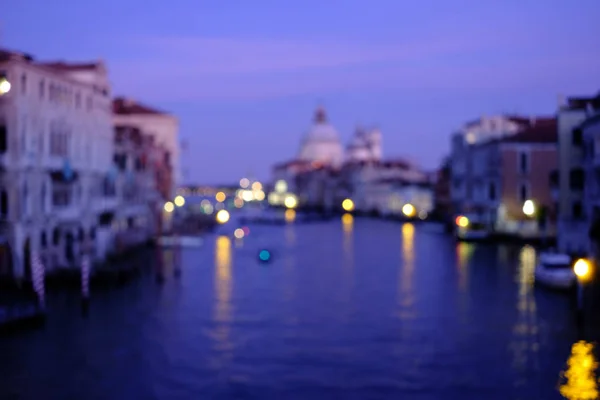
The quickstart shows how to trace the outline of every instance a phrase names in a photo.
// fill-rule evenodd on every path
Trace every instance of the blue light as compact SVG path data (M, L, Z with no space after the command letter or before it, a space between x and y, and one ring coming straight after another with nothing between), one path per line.
M261 250L259 253L259 259L264 262L266 262L270 260L271 258L271 253L267 250Z

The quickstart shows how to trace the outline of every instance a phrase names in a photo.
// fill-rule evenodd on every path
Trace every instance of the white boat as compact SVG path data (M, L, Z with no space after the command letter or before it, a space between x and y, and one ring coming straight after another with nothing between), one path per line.
M538 263L535 270L535 281L546 286L558 289L570 289L576 284L577 279L573 269L571 257L565 254L553 253L541 253L538 258Z
M158 244L163 247L198 247L202 246L203 242L202 238L191 236L162 236L158 238Z

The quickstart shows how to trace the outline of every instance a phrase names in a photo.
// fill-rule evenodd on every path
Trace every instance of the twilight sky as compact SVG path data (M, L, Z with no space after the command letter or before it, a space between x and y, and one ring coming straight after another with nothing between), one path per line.
M558 95L594 94L600 90L600 1L580 0L575 3L561 0L426 0L412 1L390 0L221 0L217 1L197 0L10 0L0 14L0 46L31 53L39 59L62 59L76 61L103 59L107 62L115 95L126 95L176 114L180 119L182 139L189 143L183 158L186 182L229 183L248 173L267 179L272 163L295 157L301 135L309 128L314 108L321 103L326 107L331 121L346 142L357 124L377 124L383 132L385 157L409 157L427 168L434 168L449 147L448 135L467 120L494 113L549 114L555 112Z

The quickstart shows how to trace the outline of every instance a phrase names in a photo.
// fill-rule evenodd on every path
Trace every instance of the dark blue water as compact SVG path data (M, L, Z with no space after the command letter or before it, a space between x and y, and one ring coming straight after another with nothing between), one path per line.
M562 295L546 292L532 286L535 251L531 249L462 244L422 226L358 219L353 222L254 228L242 242L224 237L208 237L203 248L165 251L161 258L168 279L160 286L150 273L131 285L115 290L94 293L88 319L82 318L77 294L56 294L49 297L49 321L46 329L0 340L0 397L29 399L509 399L561 399L557 386L576 337L570 301ZM273 254L272 263L260 264L257 253L266 246ZM183 270L180 279L170 275L179 256Z

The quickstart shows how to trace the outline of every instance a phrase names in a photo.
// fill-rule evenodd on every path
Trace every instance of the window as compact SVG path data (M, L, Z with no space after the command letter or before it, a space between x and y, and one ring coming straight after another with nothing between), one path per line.
M6 153L8 149L8 134L7 129L5 125L0 125L0 154Z
M549 177L549 183L551 188L555 188L558 187L559 183L559 174L558 170L552 170Z
M522 202L524 202L529 199L529 193L528 186L525 184L521 184L519 188L519 200Z
M27 76L24 74L22 74L21 79L21 90L22 94L26 94L27 86Z
M68 206L71 202L72 193L71 186L66 184L54 184L52 188L52 204L57 207L63 207Z
M6 190L1 190L0 193L0 216L3 217L7 217L8 215L9 208L9 204L8 194Z
M64 157L68 155L69 137L68 132L63 131L59 130L55 127L51 127L50 135L49 151L51 155Z
M52 237L52 241L54 245L58 245L60 242L61 234L59 229L57 228L56 227L53 231Z
M583 144L583 134L581 129L577 128L573 130L572 135L572 145L575 146L582 146Z
M44 80L41 80L39 84L39 95L40 99L43 99L45 94L45 84Z
M489 183L488 190L488 199L492 201L496 200L496 185L493 183Z
M43 231L42 230L40 239L41 247L44 248L47 246L47 236L45 231Z
M103 188L102 192L105 197L109 197L117 195L116 194L116 189L114 180L109 177L105 177L103 181L102 190Z
M30 212L29 201L29 189L27 183L24 183L22 189L22 194L23 214L25 216L29 216Z
M525 152L521 152L519 155L519 169L520 173L525 174L529 173L529 154Z
M582 168L575 168L570 171L570 173L569 186L571 190L576 191L582 191L584 187L585 178L585 174Z
M580 201L576 201L572 203L572 212L573 218L578 219L584 218L583 217L583 209L582 204Z

